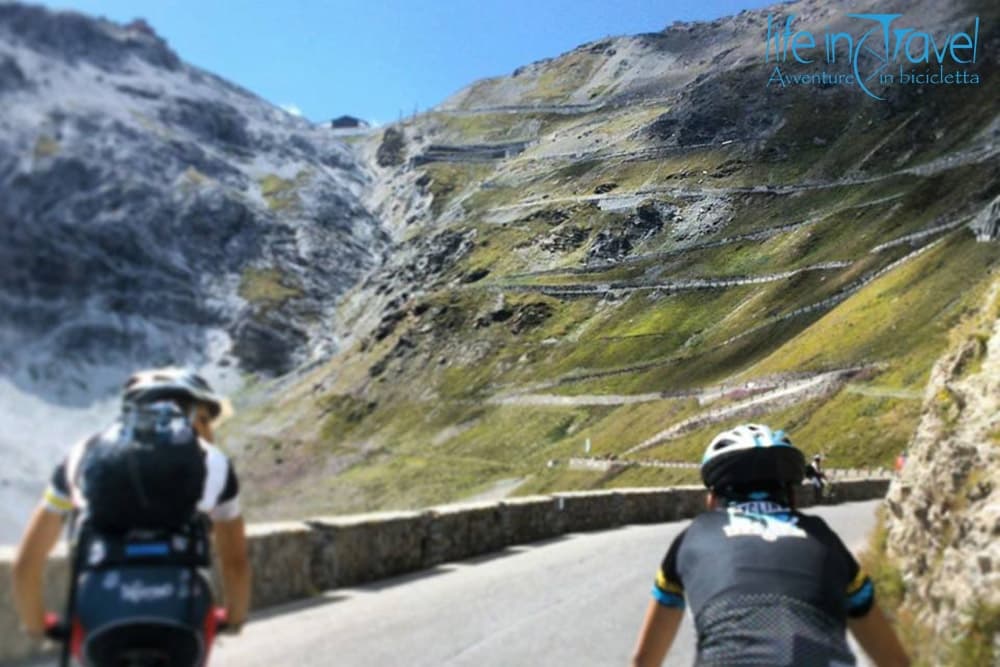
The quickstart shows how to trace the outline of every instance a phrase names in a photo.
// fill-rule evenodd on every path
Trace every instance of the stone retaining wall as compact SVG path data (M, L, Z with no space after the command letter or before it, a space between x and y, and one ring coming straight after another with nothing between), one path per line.
M693 487L622 489L512 498L497 502L443 506L417 511L312 518L302 521L250 525L248 532L254 578L253 597L255 610L305 598L333 588L364 583L496 551L511 545L528 543L574 532L606 529L628 524L664 522L693 517L703 509L704 488ZM0 662L34 655L37 649L17 629L10 588L13 549L0 547ZM838 501L873 499L885 496L889 478L845 481L836 485ZM50 561L46 584L49 609L62 610L61 597L67 586L65 551L60 550ZM814 505L813 489L801 488L800 506Z
M670 469L700 469L700 463L685 461L672 461L653 459L644 460L638 459L613 459L593 457L574 457L567 460L567 467L571 470L609 472L613 470L635 467L646 467ZM876 468L824 468L824 472L829 480L838 481L860 479L882 478L891 476L891 471L883 466Z

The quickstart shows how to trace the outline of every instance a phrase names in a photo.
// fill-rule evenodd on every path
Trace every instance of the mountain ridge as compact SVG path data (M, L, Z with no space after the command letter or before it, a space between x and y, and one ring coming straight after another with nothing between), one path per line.
M837 12L817 1L783 5L703 24L674 26L659 37L609 38L464 89L438 107L353 143L376 176L365 200L397 240L386 262L346 295L339 323L344 352L306 372L286 394L260 393L270 402L266 415L252 407L230 429L251 469L275 476L255 487L273 517L283 504L348 511L411 506L470 496L500 479L531 477L518 493L612 485L669 482L675 478L633 471L612 479L573 473L544 464L566 458L590 438L598 454L617 454L697 412L685 399L617 406L532 406L494 399L549 388L564 396L672 394L720 382L741 385L763 377L871 365L879 370L855 387L760 415L798 428L806 450L829 449L834 466L887 465L915 426L920 407L913 402L943 344L943 334L997 263L989 245L977 245L967 225L976 215L988 220L995 187L998 120L976 88L957 98L931 86L891 88L884 103L875 103L854 87L768 89L763 53L768 12L796 13L803 27L844 26L846 12L871 6L859 1ZM943 6L923 2L907 11L939 30L964 26L983 3ZM648 48L654 53L608 95L589 96L619 58ZM702 428L651 452L656 456L689 461L708 434ZM873 427L889 434L868 453L852 442ZM688 38L700 45L691 52L655 52L655 45ZM839 352L828 345L853 329L861 335ZM890 304L898 295L916 307L913 316ZM930 289L943 289L952 301L932 305ZM705 44L721 44L719 61L704 57ZM992 59L977 64L986 81L996 70ZM663 80L663 62L688 66ZM905 340L893 334L894 318L910 332ZM883 310L873 325L861 315L867 309ZM964 268L945 259L968 254ZM984 54L997 42L984 33Z

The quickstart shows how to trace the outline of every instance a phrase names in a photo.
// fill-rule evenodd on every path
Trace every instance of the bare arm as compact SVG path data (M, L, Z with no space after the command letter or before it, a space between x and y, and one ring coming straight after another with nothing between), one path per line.
M848 618L848 625L849 629L864 650L878 667L908 667L910 662L894 630L889 623L879 606L875 604L867 614L859 618Z
M244 521L241 516L228 521L217 521L214 525L214 537L221 570L226 607L229 622L237 627L245 622L249 610L251 586L251 570L248 555Z
M62 530L62 517L39 506L33 514L17 551L12 572L14 603L21 620L27 632L34 637L42 637L45 631L43 587L43 578L47 557L58 541Z
M657 667L661 665L672 644L683 617L683 609L665 606L654 600L650 600L631 663L633 667Z

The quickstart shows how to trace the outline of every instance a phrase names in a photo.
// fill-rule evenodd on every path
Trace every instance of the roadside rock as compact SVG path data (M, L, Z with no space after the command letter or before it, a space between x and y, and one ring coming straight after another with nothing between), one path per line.
M998 316L1000 281L995 283L981 315L982 325L935 365L925 395L923 417L908 450L908 460L901 476L892 483L887 499L888 554L899 564L905 588L904 604L939 637L950 639L966 627L976 610L1000 608L1000 410L1000 320Z

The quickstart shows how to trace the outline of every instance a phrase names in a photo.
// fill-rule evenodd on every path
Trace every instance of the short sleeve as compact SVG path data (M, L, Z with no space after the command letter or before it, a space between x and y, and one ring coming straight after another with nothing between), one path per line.
M74 506L72 498L72 494L67 472L67 463L64 459L54 470L43 496L43 506L49 512L60 515L64 515L70 512Z
M653 598L660 604L664 606L683 609L685 605L683 584L677 570L677 560L681 545L686 534L686 529L672 543L658 570L652 592Z
M226 480L222 490L217 499L214 507L209 513L211 517L214 521L228 521L238 518L241 514L241 510L239 498L239 483L234 469L230 461L227 467Z
M874 604L874 585L870 578L844 544L837 534L824 523L825 543L846 564L848 581L844 593L844 605L848 616L854 618L861 617L867 614Z
M238 497L239 493L239 482L231 461L228 466L225 484L216 504L223 504Z
M218 448L207 441L201 440L200 443L205 455L206 474L202 497L199 503L199 510L205 513L214 521L232 521L242 515L239 496L239 484L235 471L229 458Z

